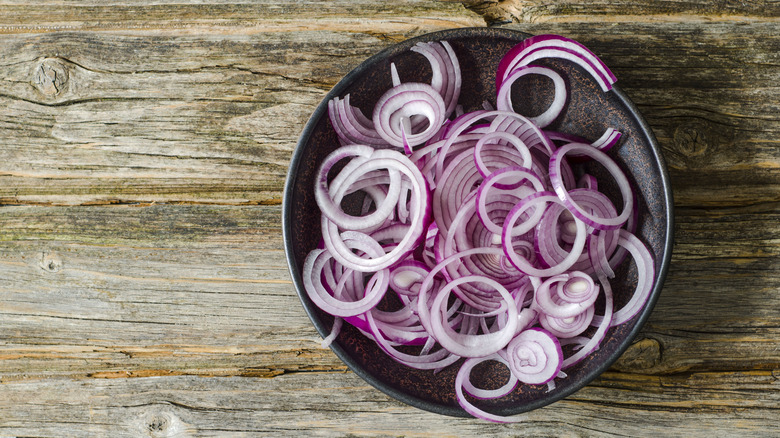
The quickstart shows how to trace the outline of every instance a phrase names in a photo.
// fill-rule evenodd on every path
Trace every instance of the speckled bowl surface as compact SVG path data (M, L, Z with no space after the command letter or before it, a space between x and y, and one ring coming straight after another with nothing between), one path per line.
M636 233L653 254L657 276L651 297L641 312L624 324L610 329L600 348L578 364L566 370L568 377L556 380L556 388L548 393L546 385L520 385L509 395L500 399L473 401L480 408L499 415L511 415L539 408L569 395L586 385L613 364L630 344L649 315L659 295L671 257L673 221L672 197L667 172L654 135L632 102L618 87L605 94L578 66L566 62L550 60L544 63L566 73L570 87L570 103L565 113L549 128L577 134L595 140L610 126L624 133L620 143L609 152L627 174L637 193L639 226ZM328 94L314 112L303 130L289 168L283 203L283 231L287 258L293 281L304 308L318 331L323 337L329 333L334 318L320 310L311 302L303 288L301 270L305 257L320 242L320 213L314 199L314 182L317 169L322 159L340 145L328 119L327 102L334 97L351 94L351 103L361 108L365 114L371 114L376 100L391 86L390 63L395 62L403 81L430 82L430 66L424 56L408 51L416 42L448 40L458 56L464 83L459 101L466 111L481 109L483 100L495 103L495 73L499 60L510 48L531 35L512 30L497 28L465 28L432 33L408 40L386 49L367 60L342 79ZM376 388L405 403L425 410L452 416L469 416L457 403L454 383L459 363L437 373L412 369L394 361L354 328L346 324L331 348L348 367ZM612 283L616 309L625 303L635 284L634 268L622 268ZM477 367L472 376L482 387L497 387L507 380L508 371L503 365ZM524 86L538 86L542 89L524 104L531 113L543 109L550 96L544 83L526 82ZM620 200L614 187L605 191Z

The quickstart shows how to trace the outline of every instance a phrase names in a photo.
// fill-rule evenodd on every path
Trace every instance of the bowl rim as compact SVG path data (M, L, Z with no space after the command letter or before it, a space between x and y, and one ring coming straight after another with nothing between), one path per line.
M520 41L534 35L518 30L501 27L464 27L430 32L390 45L362 62L341 79L322 99L304 127L298 139L289 165L284 188L282 207L282 231L287 263L296 292L307 315L321 336L327 336L330 330L319 317L312 306L306 305L307 297L292 246L292 191L297 179L297 170L302 159L303 147L322 117L327 115L327 102L334 97L340 97L347 87L366 70L388 57L420 42L445 40L452 37L467 38L478 36L489 38L506 38ZM630 112L639 126L639 131L644 137L643 141L648 144L653 161L658 170L664 197L664 207L666 212L665 237L663 244L663 255L652 290L647 302L637 316L635 324L617 349L590 371L581 376L579 381L563 390L557 391L549 397L544 397L522 405L514 413L518 414L540 408L560 400L582 389L613 365L633 342L651 313L659 297L668 272L674 245L674 218L673 195L667 167L654 133L634 103L617 85L613 85L612 92ZM387 384L368 372L359 364L337 343L333 342L329 346L339 359L353 372L375 388L395 399L414 407L434 413L455 417L473 417L459 406L442 405L410 395Z

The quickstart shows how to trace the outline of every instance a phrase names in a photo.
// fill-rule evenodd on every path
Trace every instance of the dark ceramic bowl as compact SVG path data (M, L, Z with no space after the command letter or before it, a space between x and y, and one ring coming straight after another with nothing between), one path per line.
M320 213L314 199L314 181L319 162L340 145L328 119L327 101L351 93L351 103L361 108L365 114L371 114L374 103L391 86L390 63L395 61L403 81L430 81L430 66L425 58L408 50L417 42L447 40L456 52L462 69L463 85L460 101L466 111L480 109L483 101L495 102L495 71L500 58L513 46L530 36L524 33L501 28L466 28L427 34L395 45L366 60L338 83L317 108L304 128L291 162L286 183L283 208L283 227L286 255L294 284L304 307L315 327L323 337L329 334L333 318L320 310L311 302L303 288L301 270L305 257L320 241ZM639 223L637 234L653 254L657 276L651 297L640 313L624 324L610 329L600 348L578 364L566 370L568 377L556 380L557 389L548 392L546 386L520 385L508 396L494 400L474 401L479 408L500 415L511 415L539 408L569 395L586 385L613 364L631 343L650 313L659 295L671 257L673 221L672 197L668 177L660 151L652 132L632 102L618 87L605 94L573 63L549 61L549 65L567 73L571 90L570 104L566 114L550 127L596 140L608 126L616 128L624 134L620 144L609 153L626 172L637 192ZM376 388L409 405L441 414L464 417L469 415L457 404L454 382L458 366L452 366L438 373L411 369L394 361L354 328L344 323L344 328L331 348L348 367ZM612 282L617 310L633 290L634 274L628 269ZM478 379L487 387L505 382L508 370L502 366L486 366L481 367ZM542 92L536 102L530 101L528 110L543 108L545 96Z

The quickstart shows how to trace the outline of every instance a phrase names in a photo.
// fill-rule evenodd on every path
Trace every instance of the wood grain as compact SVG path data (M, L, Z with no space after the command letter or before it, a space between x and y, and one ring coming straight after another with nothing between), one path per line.
M780 43L777 38L780 4L772 1L565 2L511 1L288 2L100 1L38 2L0 0L0 276L0 436L646 436L775 436L780 370L780 117ZM441 417L397 403L352 374L321 342L299 303L288 274L281 236L281 197L287 168L300 128L326 91L363 59L397 41L432 30L500 23L531 33L560 33L584 42L614 70L621 86L643 112L662 146L674 187L677 244L663 295L636 342L609 372L567 399L530 414L528 421L515 427Z
M486 435L495 436L646 436L650 418L653 432L672 437L696 436L709 429L719 435L744 434L751 436L772 436L779 432L775 419L778 399L777 378L767 373L733 373L638 380L632 376L610 373L572 398L531 413L527 422L517 425L488 424L472 419L454 419L409 408L384 396L352 373L296 373L268 379L250 379L237 377L209 378L178 376L149 379L96 379L85 381L60 380L49 382L13 383L4 385L6 398L39 420L37 431L45 435L60 435L64 428L74 435L95 435L109 426L116 437L151 436L370 436L432 436L453 437ZM0 405L0 417L8 419L0 430L3 434L25 434L27 421L6 405ZM703 381L707 382L707 391L700 391Z
M467 0L462 2L467 8L483 16L488 24L504 24L514 22L532 23L543 22L623 22L627 21L638 22L722 21L772 21L780 16L780 8L777 1L735 1L729 0L707 1L674 0L670 1L631 1L619 0L584 2L573 0L550 2L538 0Z

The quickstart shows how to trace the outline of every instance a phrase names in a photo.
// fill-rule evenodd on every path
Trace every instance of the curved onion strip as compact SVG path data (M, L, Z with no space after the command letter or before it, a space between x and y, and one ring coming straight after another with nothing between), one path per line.
M651 292L655 274L653 265L653 261L650 253L641 241L634 235L625 230L621 229L618 244L627 249L634 259L637 269L637 286L630 299L622 308L614 313L611 324L613 326L621 324L632 318L644 306Z
M349 104L349 94L343 99L335 98L328 103L328 109L330 121L341 143L345 145L350 144L363 144L375 146L386 146L387 142L381 138L374 128L373 121L369 119L362 113L360 109Z
M604 152L608 151L610 149L617 144L619 140L622 136L622 133L610 127L606 130L602 136L591 144L594 147Z
M448 283L437 292L432 304L430 324L434 338L445 348L454 354L464 357L480 357L495 353L504 348L514 335L517 327L517 309L510 294L501 284L487 277L474 275L458 278ZM505 308L507 312L507 322L505 326L496 332L474 335L456 333L442 318L442 314L445 310L450 291L459 285L468 282L481 282L493 287L501 296L506 304Z
M613 318L613 298L611 286L606 278L600 278L599 282L604 293L605 301L605 314L601 317L593 316L593 323L598 325L597 330L592 337L583 343L581 348L575 353L565 359L562 364L562 369L565 369L577 363L597 349L604 338Z
M587 232L583 222L575 218L576 228L576 237L569 254L557 265L543 269L532 266L529 262L518 254L511 245L511 237L517 232L529 231L536 224L526 221L521 225L513 226L520 216L531 207L542 208L546 202L561 202L556 196L548 192L539 192L522 200L507 216L502 233L502 244L505 253L513 265L520 271L532 276L541 277L546 277L560 274L567 270L578 260L586 242Z
M529 119L535 123L541 128L548 126L559 116L564 108L567 101L567 95L566 84L562 76L550 68L537 65L527 65L515 69L505 78L498 91L497 98L497 109L507 111L514 111L511 99L512 89L512 84L521 77L526 75L533 74L545 76L552 80L554 85L554 95L553 100L548 108L541 114L537 116L529 116Z
M377 102L373 115L373 120L376 131L388 144L399 147L403 147L405 142L410 146L415 146L423 143L435 135L445 120L445 104L441 96L434 88L427 84L410 82L399 85L388 90ZM428 121L427 126L420 132L406 132L402 123L403 120L409 121L414 116L424 116Z
M614 278L615 274L607 259L609 253L606 247L607 233L608 232L600 231L595 233L589 238L588 251L589 259L597 275L609 278ZM617 242L617 239L611 239L614 240Z
M526 39L512 48L501 60L498 67L496 88L499 89L501 84L514 68L529 64L538 59L549 57L567 59L580 65L598 82L603 91L609 91L616 80L614 75L599 58L583 45L577 41L557 35L536 35Z
M456 107L460 93L462 80L458 58L449 43L445 41L438 42L418 43L409 50L422 54L427 58L431 65L432 71L432 75L431 86L435 88L441 95L445 103L445 118L449 117Z
M563 355L560 344L556 338L545 330L537 328L530 328L517 335L509 344L506 351L507 359L512 374L522 382L529 384L545 384L556 376L561 369L561 359Z
M493 422L504 423L520 422L527 419L527 415L518 415L509 417L488 413L478 408L466 399L463 390L465 381L470 379L470 375L473 368L480 363L491 360L498 360L496 355L480 358L469 358L462 364L456 376L455 383L456 394L459 405L468 413L477 418Z
M326 217L322 218L323 237L326 246L331 252L334 258L345 266L355 270L366 272L375 271L389 267L398 261L406 254L411 251L425 230L427 217L429 212L428 192L426 188L424 179L419 171L404 154L390 150L375 150L370 159L360 170L364 172L376 169L387 168L393 168L406 175L413 182L412 186L414 201L412 220L407 233L394 249L384 255L373 258L364 258L356 255L344 245L343 240L348 236L358 239L371 239L370 237L355 231L346 231L339 235L337 226ZM342 188L337 186L333 195L335 200L340 200Z
M593 228L604 230L619 228L625 223L632 212L633 204L633 195L628 181L625 175L611 158L603 152L589 145L576 143L570 143L555 151L550 159L549 174L557 195L568 209L578 218ZM623 200L623 210L617 217L607 218L595 216L585 210L575 202L571 198L561 179L561 163L565 155L570 152L591 157L605 167L611 174L620 189Z

